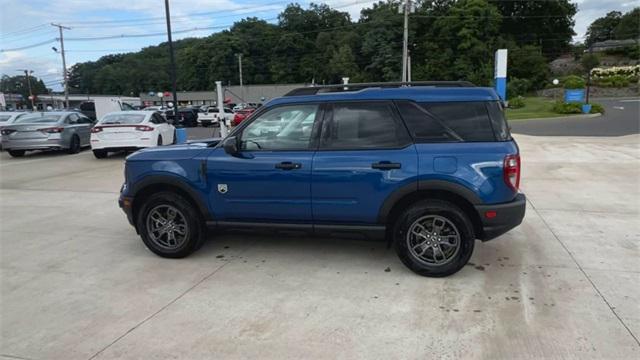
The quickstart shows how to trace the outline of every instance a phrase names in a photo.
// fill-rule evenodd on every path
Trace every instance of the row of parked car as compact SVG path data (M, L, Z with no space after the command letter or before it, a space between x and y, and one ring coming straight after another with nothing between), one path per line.
M22 157L27 151L42 150L64 150L71 154L79 152L83 147L90 146L96 158L106 158L110 152L123 151L131 151L142 148L176 143L176 127L214 126L219 125L220 119L219 109L213 106L189 107L175 109L154 106L141 109L112 112L107 114L97 121L80 109L65 111L29 112L0 112L0 148L14 157ZM232 107L224 107L223 119L228 126L237 126L260 106L256 104L242 104Z
M26 112L0 112L0 142L3 151L7 151L12 157L22 157L27 151L42 150L63 150L71 154L77 153L84 147L90 146L96 158L104 158L111 152L136 150L142 148L172 144L176 142L176 130L159 111L149 111L132 110L108 113L98 121L93 120L80 112L74 111Z

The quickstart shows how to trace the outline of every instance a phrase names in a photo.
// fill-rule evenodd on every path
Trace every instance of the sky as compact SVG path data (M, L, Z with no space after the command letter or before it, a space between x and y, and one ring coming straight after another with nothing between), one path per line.
M51 48L60 49L58 28L51 26L53 22L72 28L64 31L67 68L78 62L95 60L107 54L137 51L144 47L166 41L166 26L164 18L164 0L109 1L91 0L2 0L2 12L0 16L0 74L19 75L18 69L32 69L34 76L41 78L49 88L60 91L62 78L62 62L60 54ZM275 22L278 14L293 0L170 0L173 38L202 37L229 27L235 21L251 16ZM594 20L613 10L625 12L640 5L640 0L576 0L579 10L575 18L576 24L574 41L582 41L588 25ZM369 7L376 1L364 0L330 0L316 1L350 13L352 19L358 19L361 8ZM121 34L132 35L156 34L157 35L129 38L118 38ZM310 1L295 1L306 7ZM25 49L19 48L42 43L41 45Z

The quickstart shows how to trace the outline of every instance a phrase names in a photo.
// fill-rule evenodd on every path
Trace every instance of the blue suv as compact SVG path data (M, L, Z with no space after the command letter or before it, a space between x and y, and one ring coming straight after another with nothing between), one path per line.
M472 255L475 239L490 240L520 224L525 214L525 196L518 191L521 170L518 146L510 135L499 98L493 89L455 83L365 84L302 88L267 103L232 131L227 138L137 151L126 159L124 184L118 201L149 250L163 257L178 258L187 256L202 245L208 228L255 229L277 231L296 231L327 236L347 235L386 238L406 266L420 275L437 277L450 275L461 269Z

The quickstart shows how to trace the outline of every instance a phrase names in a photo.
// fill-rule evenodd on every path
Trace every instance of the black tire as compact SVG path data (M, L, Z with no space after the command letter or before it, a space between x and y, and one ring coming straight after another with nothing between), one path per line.
M138 212L137 223L137 228L145 245L153 252L161 257L172 258L182 258L187 256L201 247L204 242L205 238L204 222L196 207L180 195L172 192L158 192L146 199ZM180 215L184 219L180 222L187 227L185 239L174 248L170 248L163 246L153 239L153 235L148 227L149 216L152 211L167 206L177 209Z
M473 252L475 240L475 236L472 223L466 213L457 206L449 202L437 199L426 199L409 206L398 218L393 229L393 239L396 252L403 263L414 272L420 275L430 277L444 277L455 273L464 267L469 260ZM455 238L455 232L459 238L453 242L458 244L457 250L453 251L451 245L444 246L440 234L436 235L439 241L437 253L433 247L424 245L419 249L428 258L431 253L431 257L441 260L442 264L433 264L420 258L415 250L410 250L410 241L417 241L423 243L427 241L434 244L433 239L407 236L413 225L422 219L427 222L432 221L432 228L427 224L421 232L429 236L435 236L430 232L437 223L444 225L442 231ZM449 259L444 254L451 250Z
M159 135L157 141L157 146L162 146L163 144L163 140L161 135Z
M8 153L13 157L21 157L25 155L25 150L8 150Z
M80 152L81 148L80 139L77 135L73 135L70 141L69 149L66 151L70 154L75 154Z
M93 152L94 156L98 159L102 159L107 157L108 155L108 151L100 149L95 149L97 150L93 150Z

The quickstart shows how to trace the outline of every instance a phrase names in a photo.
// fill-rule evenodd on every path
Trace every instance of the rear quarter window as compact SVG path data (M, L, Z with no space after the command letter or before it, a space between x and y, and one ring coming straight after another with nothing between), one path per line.
M453 142L457 141L480 142L507 141L511 139L504 115L499 103L482 101L474 102L430 102L416 103L409 101L398 101L397 106L413 138L418 142Z

